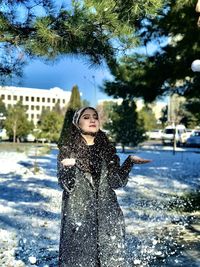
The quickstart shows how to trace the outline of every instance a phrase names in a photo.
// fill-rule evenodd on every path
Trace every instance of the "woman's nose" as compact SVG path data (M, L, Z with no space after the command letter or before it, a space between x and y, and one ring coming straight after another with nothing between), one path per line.
M93 122L96 120L92 117L90 117L90 121Z

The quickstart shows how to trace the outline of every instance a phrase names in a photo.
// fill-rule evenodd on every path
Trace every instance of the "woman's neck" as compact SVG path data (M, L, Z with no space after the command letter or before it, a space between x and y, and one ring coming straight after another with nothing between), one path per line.
M88 146L89 145L93 145L94 143L94 141L95 137L90 135L81 134L82 136L85 140Z

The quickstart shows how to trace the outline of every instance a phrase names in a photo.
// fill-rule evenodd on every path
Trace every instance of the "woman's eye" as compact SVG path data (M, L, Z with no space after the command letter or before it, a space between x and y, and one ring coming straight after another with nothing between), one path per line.
M85 116L82 118L86 119L89 119L89 116Z

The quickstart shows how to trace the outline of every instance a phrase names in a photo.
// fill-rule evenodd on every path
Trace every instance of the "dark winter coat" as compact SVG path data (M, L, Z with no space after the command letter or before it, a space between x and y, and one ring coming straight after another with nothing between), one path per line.
M125 261L124 248L124 219L123 214L119 206L114 188L115 189L126 185L129 173L133 164L132 163L130 157L125 161L121 168L118 157L114 152L109 163L106 159L106 155L99 153L98 166L100 169L96 176L88 170L83 157L70 151L67 147L62 147L58 156L58 177L59 183L63 190L62 203L62 213L60 238L59 259L59 267L123 267L127 266ZM72 167L64 167L60 161L64 158L71 158L76 158L76 164ZM99 180L98 187L94 184L94 178ZM84 151L85 155L87 155L87 151ZM85 149L87 150L87 145Z

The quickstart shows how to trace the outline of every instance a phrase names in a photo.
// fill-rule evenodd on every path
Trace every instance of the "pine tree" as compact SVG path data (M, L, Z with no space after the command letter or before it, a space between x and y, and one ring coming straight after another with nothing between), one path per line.
M147 106L145 106L140 110L138 114L139 114L139 118L143 121L144 125L144 127L145 131L149 131L155 129L157 127L157 123L155 115L152 110L151 108L146 105Z
M67 107L67 111L66 111L63 125L59 140L58 145L61 146L64 144L67 139L68 133L71 126L72 121L74 113L74 112L82 106L82 104L79 90L77 85L76 85L74 86L73 86L70 99Z
M84 55L86 60L88 60L94 64L99 64L105 60L109 64L115 64L117 54L119 50L124 51L136 45L137 41L135 37L135 27L139 18L148 14L155 16L155 12L162 4L162 0L139 0L135 1L131 0L124 1L108 0L83 0L71 1L71 5L64 5L65 0L60 7L57 1L49 0L14 0L10 1L6 0L1 0L0 24L0 37L1 49L6 51L0 55L0 73L4 76L10 76L15 72L20 75L21 68L27 55L31 57L38 57L45 59L54 60L60 56L69 54L78 55ZM11 61L11 51L13 52Z
M134 101L128 100L124 100L121 105L114 104L113 108L113 112L111 112L109 118L109 122L105 125L105 129L109 130L114 141L122 144L123 153L124 152L125 146L130 144L134 146L136 146L136 145L144 140L144 130L142 122L139 120L138 115L136 111L136 105Z
M123 98L130 97L141 97L148 102L154 101L157 97L168 94L177 93L188 98L199 98L199 88L200 78L199 73L192 72L191 67L192 62L196 59L200 52L200 41L199 28L196 24L195 7L194 1L184 0L179 1L169 0L164 0L164 8L160 9L158 16L153 17L147 15L145 19L138 20L138 35L144 54L136 52L133 55L127 56L119 60L119 66L112 69L112 73L114 77L114 82L105 82L104 90L110 95ZM157 51L148 50L150 44L157 45Z

